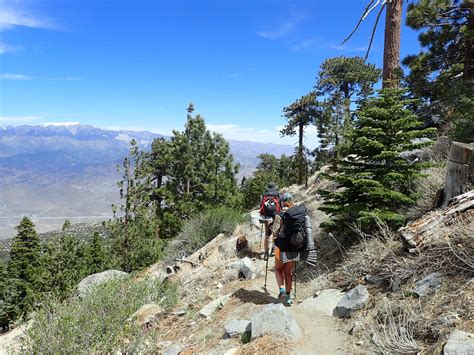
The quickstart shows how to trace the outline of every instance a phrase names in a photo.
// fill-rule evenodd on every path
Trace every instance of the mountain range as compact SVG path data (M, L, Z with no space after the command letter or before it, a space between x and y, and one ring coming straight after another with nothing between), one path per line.
M15 235L15 228L22 216L26 215L33 219L40 233L59 228L66 218L73 222L94 222L110 218L111 214L111 204L119 204L119 195L116 183L120 178L115 166L121 163L128 151L130 139L136 139L141 149L149 149L154 139L166 136L146 131L132 131L103 129L88 125L74 124L53 124L55 125L18 126L14 127L0 126L0 239ZM293 153L293 146L285 145L229 140L230 148L235 160L241 167L238 179L251 175L258 163L258 154L269 153L277 156Z

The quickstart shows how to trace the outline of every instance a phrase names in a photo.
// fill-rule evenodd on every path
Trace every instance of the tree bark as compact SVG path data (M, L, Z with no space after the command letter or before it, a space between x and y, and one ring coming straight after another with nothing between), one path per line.
M463 77L466 83L470 84L474 84L474 0L465 0L465 7L469 10L467 31L466 34L466 42L464 70Z
M383 88L397 87L399 83L400 57L400 42L401 32L402 6L403 0L392 0L387 2L385 26L384 43L383 72Z
M451 148L447 168L444 192L444 196L442 206L445 207L452 198L471 190L474 186L474 146L463 143L453 142Z
M304 170L303 163L303 140L304 128L303 123L300 123L299 126L299 148L298 146L299 152L298 151L299 159L299 177L298 182L301 186L303 183L303 179L304 173L303 168Z

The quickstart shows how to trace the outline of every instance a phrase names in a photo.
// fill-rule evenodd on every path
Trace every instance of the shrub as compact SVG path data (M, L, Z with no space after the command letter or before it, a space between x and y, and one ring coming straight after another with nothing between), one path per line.
M232 234L237 225L246 221L248 217L239 211L225 207L219 207L217 208L208 210L188 220L184 223L182 231L178 235L175 240L171 241L167 248L166 253L168 259L191 254L200 248L221 233L228 235Z
M143 305L149 303L156 303L167 309L173 307L177 300L178 289L174 284L164 284L154 279L130 280L116 279L99 285L91 290L85 298L72 298L64 302L52 300L34 315L34 322L32 326L27 332L28 337L24 344L25 352L32 353L81 353L85 351L93 353L111 353L124 350L128 344L137 344L142 336L142 330L128 321L129 317Z

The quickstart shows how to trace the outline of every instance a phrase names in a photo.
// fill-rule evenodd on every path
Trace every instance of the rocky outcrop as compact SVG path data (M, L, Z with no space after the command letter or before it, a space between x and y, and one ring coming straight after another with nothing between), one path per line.
M83 297L92 288L97 285L115 278L120 278L127 277L129 274L125 272L117 270L108 270L100 273L93 274L88 276L82 280L80 282L77 287L77 293L79 297Z
M157 322L160 315L163 314L163 309L159 305L155 304L145 304L136 312L130 317L133 322L137 325L143 327L147 327Z
M335 309L341 299L345 295L340 290L334 289L327 289L320 291L317 297L305 299L298 307L304 310L309 313L314 312L318 312L324 314L328 316L332 316Z
M230 294L223 296L211 302L205 306L199 311L200 315L207 318L211 316L214 312L223 307L229 300L231 296L231 294Z

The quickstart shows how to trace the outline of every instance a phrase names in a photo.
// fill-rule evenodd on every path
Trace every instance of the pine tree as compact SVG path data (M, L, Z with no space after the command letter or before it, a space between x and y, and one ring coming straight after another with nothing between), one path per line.
M343 158L334 165L327 177L338 184L340 188L335 191L319 191L326 199L321 209L331 215L331 221L322 225L327 229L341 229L349 232L348 224L355 223L360 224L364 230L369 230L374 224L374 220L378 219L392 226L397 226L405 222L405 216L399 211L399 207L413 204L416 200L416 194L411 190L413 181L420 176L423 165L417 162L408 162L400 156L402 152L420 148L428 144L418 140L433 131L429 129L421 129L421 123L407 107L410 103L402 90L393 88L382 90L378 96L363 102L356 113L357 119L354 129L348 136L348 141L342 150Z
M313 123L318 112L318 103L316 99L316 93L312 92L297 100L289 106L283 109L284 115L288 121L287 125L280 131L282 136L291 136L298 135L298 151L297 155L298 163L298 183L303 184L304 175L306 170L306 163L307 159L305 153L306 151L303 143L304 131L305 127Z
M90 252L90 274L97 273L103 271L106 264L105 255L102 238L98 232L94 232L89 248Z
M454 139L466 142L474 142L474 112L473 87L474 49L473 45L474 37L474 1L426 0L421 0L414 4L410 4L407 13L407 25L420 32L419 39L423 51L418 54L406 57L402 62L411 70L406 78L407 85L414 97L419 99L414 108L418 116L426 122L450 133Z
M40 242L39 237L35 230L33 222L28 217L23 217L20 223L17 227L18 233L14 238L10 251L10 257L7 268L8 274L8 279L5 292L7 295L5 301L8 305L7 313L9 319L13 320L25 315L32 310L38 298L38 293L40 281L39 277L41 252Z

